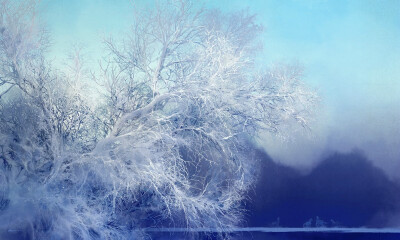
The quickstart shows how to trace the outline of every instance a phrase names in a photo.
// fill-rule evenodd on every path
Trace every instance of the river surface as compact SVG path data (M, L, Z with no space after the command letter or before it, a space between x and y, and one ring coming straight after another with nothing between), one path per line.
M400 240L400 229L380 229L358 228L239 228L224 232L217 232L210 229L194 229L189 232L185 229L173 228L167 228L163 229L147 229L145 230L147 237L144 239L161 240L179 240L202 239L210 240L217 239L221 239L222 234L230 237L227 239L262 240L344 240ZM32 236L21 231L9 230L10 231L0 232L0 240L31 240Z
M230 231L230 235L235 239L272 240L400 240L400 229L379 229L357 228L238 228ZM152 239L174 239L178 240L189 239L218 239L219 233L204 229L193 230L191 233L186 232L182 229L153 229L148 231L149 235L151 235Z

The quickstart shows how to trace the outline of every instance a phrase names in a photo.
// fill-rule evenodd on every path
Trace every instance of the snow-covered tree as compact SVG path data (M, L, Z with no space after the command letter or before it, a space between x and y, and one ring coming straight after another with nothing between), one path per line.
M150 209L157 212L163 212L162 216L174 219L176 215L182 215L185 220L184 227L212 227L223 228L231 226L240 220L238 204L254 179L254 163L246 155L245 139L256 137L262 130L284 135L281 127L288 123L297 123L307 128L316 95L301 83L301 70L293 66L278 66L260 73L254 64L254 57L257 47L257 35L263 30L255 21L254 17L244 12L227 15L214 11L198 10L188 1L167 1L146 12L142 10L125 40L118 42L108 38L105 42L111 54L111 58L100 75L109 88L110 109L114 110L118 105L118 114L113 114L107 138L99 142L91 157L98 158L107 163L112 171L113 186L123 189L136 198L137 190L144 188L158 199Z
M44 58L45 34L36 28L33 5L15 4L6 1L2 2L0 82L2 96L8 95L14 87L21 96L21 106L32 126L23 136L22 150L6 147L13 144L2 144L2 162L17 162L16 157L4 154L24 152L19 166L26 180L22 182L9 174L16 168L3 165L0 177L7 180L1 183L1 200L8 203L0 211L4 219L10 220L16 208L28 208L33 209L20 216L32 225L35 236L45 236L79 238L132 238L139 230L149 227L171 227L227 229L240 223L242 216L241 203L255 179L258 164L251 156L250 142L266 131L279 135L288 135L286 125L308 128L317 96L301 82L301 69L293 65L279 65L269 68L256 66L255 55L260 50L258 36L262 30L253 16L244 11L232 14L223 14L214 10L200 9L190 1L167 0L156 4L153 8L136 11L134 24L124 40L105 39L109 57L92 76L100 88L103 105L95 110L89 105L81 86L83 69L78 50L73 56L71 68L64 73L55 72ZM48 150L37 144L32 147L27 142L41 136L37 126L41 125ZM15 97L9 97L8 108L2 108L2 112L20 105ZM47 153L49 158L34 157L35 148ZM15 124L0 133L11 137ZM6 114L18 119L18 111L1 115L5 125ZM25 173L35 161L44 169L37 167ZM61 87L60 81L68 82L68 88Z

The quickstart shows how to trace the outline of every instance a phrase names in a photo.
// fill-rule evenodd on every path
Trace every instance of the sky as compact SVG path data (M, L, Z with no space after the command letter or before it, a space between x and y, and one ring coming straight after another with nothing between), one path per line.
M350 1L338 0L254 0L250 1L238 0L204 0L204 6L208 8L217 8L224 12L237 11L244 9L257 15L257 21L266 28L261 38L265 48L260 58L266 65L276 62L300 62L305 68L304 81L317 90L321 97L321 107L311 136L294 135L291 141L283 142L268 135L259 143L275 160L283 164L309 170L318 163L324 154L337 151L348 152L357 149L364 152L374 165L383 169L391 178L397 178L396 170L400 168L400 0L354 0ZM53 45L49 54L54 58L54 62L62 67L63 57L71 46L77 43L85 46L89 61L100 57L102 37L112 35L116 38L124 34L129 27L132 19L133 3L142 1L118 0L103 1L97 0L41 0L40 5L40 16L51 33Z

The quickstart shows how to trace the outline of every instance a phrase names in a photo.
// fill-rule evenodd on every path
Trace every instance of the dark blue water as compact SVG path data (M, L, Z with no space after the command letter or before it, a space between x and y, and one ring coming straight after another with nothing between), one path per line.
M271 240L400 240L400 230L389 229L388 231L380 229L351 228L331 229L306 229L293 228L291 229L278 228L274 229L268 228L245 228L241 229L238 229L233 232L227 233L196 232L173 231L149 232L151 239L174 239L178 240L189 239L228 239Z
M400 240L400 233L334 233L312 232L308 232L306 233L302 232L280 233L251 232L240 235L242 236L237 236L237 239L254 239L283 240Z
M246 230L227 233L198 232L172 231L149 231L143 239L162 240L187 240L196 239L215 240L219 239L256 240L400 240L400 230L398 231L382 232L384 231L374 232L370 231L366 232L362 230L356 233L355 229L350 229L351 231L342 232L336 231L299 231L290 229L286 232L279 229L275 231L276 229L271 231L267 228L258 230L250 231ZM6 232L0 232L0 240L30 240L35 239L27 233L16 231L8 231Z
M400 240L400 233L334 233L312 232L305 233L303 232L277 233L253 232L246 232L242 233L236 233L231 235L232 239L259 240ZM151 234L152 239L158 239L162 240L171 239L175 240L198 239L208 239L212 240L217 239L221 239L215 234L198 234L194 236L190 234L186 233L160 233L158 234Z

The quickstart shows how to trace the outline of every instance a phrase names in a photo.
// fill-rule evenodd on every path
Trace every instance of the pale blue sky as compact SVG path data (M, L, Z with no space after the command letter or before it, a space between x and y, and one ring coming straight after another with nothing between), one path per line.
M373 161L393 175L392 169L400 167L400 1L396 0L262 0L246 1L242 0L204 0L204 6L218 8L223 11L235 11L247 8L258 16L258 20L266 28L263 36L264 48L263 59L265 63L298 61L304 65L306 72L305 80L319 91L323 100L324 109L321 115L320 125L316 132L317 137L312 141L305 141L301 136L297 142L289 143L283 146L275 141L266 143L266 148L270 150L271 154L285 163L306 167L311 165L325 149L348 151L355 147L362 148ZM84 43L90 56L98 57L102 49L101 39L104 34L112 34L116 37L124 33L130 24L133 1L125 0L41 0L41 15L52 34L53 45L51 55L60 63L60 56L67 51L69 46L75 42Z

